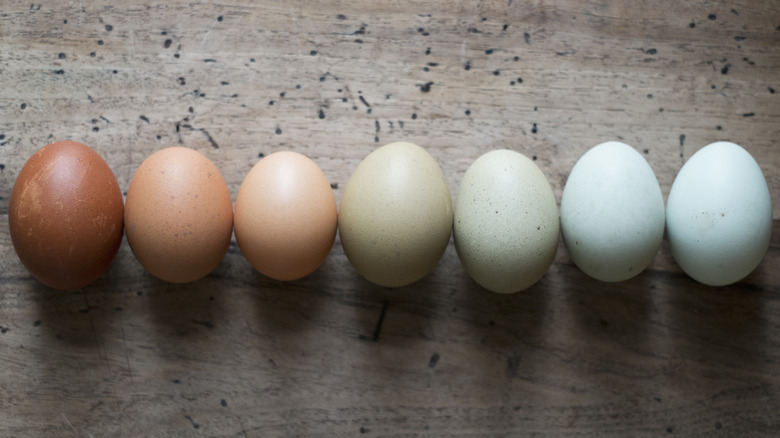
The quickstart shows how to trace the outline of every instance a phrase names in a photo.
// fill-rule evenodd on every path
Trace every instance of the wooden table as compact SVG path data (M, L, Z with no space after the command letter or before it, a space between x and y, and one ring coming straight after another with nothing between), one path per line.
M92 0L54 3L3 2L0 20L0 437L202 436L221 437L317 436L776 436L780 430L780 95L780 10L772 0L736 3L683 1L638 2L602 1L322 1L102 3ZM648 271L625 283L605 284L588 278L573 265L562 243L545 278L526 292L504 297L481 289L465 275L451 243L434 272L410 287L393 290L373 286L354 273L338 241L324 265L307 279L289 283L273 282L253 270L233 243L219 267L204 280L184 285L165 284L145 272L124 242L110 270L96 283L80 291L55 292L33 280L15 255L8 232L9 197L17 174L36 149L61 138L89 144L109 162L123 191L143 159L163 146L184 145L204 153L221 169L234 198L244 176L259 157L284 148L302 152L318 162L334 186L337 201L358 162L376 147L400 139L423 145L440 162L454 195L467 166L488 149L511 148L536 157L559 199L569 170L587 149L606 140L622 140L642 152L656 173L665 197L681 165L698 149L716 140L731 140L746 147L759 162L772 192L774 227L771 248L756 271L733 287L705 288L681 273L665 242Z

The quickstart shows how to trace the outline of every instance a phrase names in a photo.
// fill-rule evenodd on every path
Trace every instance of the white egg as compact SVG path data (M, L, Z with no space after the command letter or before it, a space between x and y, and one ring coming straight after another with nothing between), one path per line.
M597 145L584 154L575 165L568 178L562 195L560 216L563 238L572 260L586 274L601 281L612 282L627 280L642 272L652 261L663 239L665 216L663 196L653 170L639 153L624 143L611 141Z
M696 152L684 165L674 181L667 202L667 231L672 253L677 263L689 276L702 283L713 286L727 285L739 281L750 273L760 262L770 245L772 226L772 213L771 200L767 184L760 168L753 157L743 148L731 142L715 142Z
M500 293L512 293L528 288L540 279L552 263L558 246L559 226L557 205L554 194L543 172L529 159L518 152L507 150L494 150L479 157L468 169L461 182L454 209L454 241L458 255L467 273L478 283L489 290Z

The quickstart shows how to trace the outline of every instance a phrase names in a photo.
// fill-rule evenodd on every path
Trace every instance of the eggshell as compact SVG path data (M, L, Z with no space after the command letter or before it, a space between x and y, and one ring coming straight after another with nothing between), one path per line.
M561 229L564 241L573 262L586 274L601 281L614 282L626 280L637 275L651 263L663 239L665 216L663 195L652 169L642 155L626 144L612 141L595 146L583 155L574 166L568 178L563 192L560 211Z
M755 269L762 259L770 244L772 227L772 212L771 199L766 181L760 168L752 156L744 149L733 143L723 141L710 144L696 152L684 165L675 179L668 198L666 220L668 238L673 256L678 264L689 276L702 283L713 286L727 285L739 281Z
M33 276L48 286L59 289L77 289L94 282L108 269L116 254L121 243L123 226L123 208L122 195L114 175L105 161L94 151L85 145L71 141L58 141L38 150L27 162L17 177L10 199L9 216L10 233L14 247L20 259Z
M433 269L445 250L451 234L453 213L452 202L447 182L439 166L431 155L419 146L404 142L397 142L380 147L367 156L354 171L345 188L339 210L339 232L344 251L356 271L370 281L379 285L393 287L408 285L420 279Z
M538 281L549 268L557 250L559 230L558 210L554 194L544 174L531 160L518 152L507 150L495 150L486 153L473 162L465 173L456 198L454 217L454 240L458 255L468 275L485 288L498 293L513 293L526 289Z
M237 195L234 220L236 239L240 250L253 267L266 276L279 280L295 280L308 275L323 263L330 251L335 239L337 228L337 206L331 187L324 173L312 160L301 154L289 151L283 151L269 155L258 162L246 176Z
M161 279L176 283L190 282L205 276L217 266L227 251L232 231L233 210L230 194L222 175L208 158L194 150L182 147L171 147L152 154L138 168L128 188L125 209L125 218L127 239L133 253L146 270Z

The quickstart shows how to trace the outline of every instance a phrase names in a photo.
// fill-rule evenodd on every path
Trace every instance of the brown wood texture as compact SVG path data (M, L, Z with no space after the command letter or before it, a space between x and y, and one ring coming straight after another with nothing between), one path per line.
M517 1L227 1L221 2L4 2L0 11L0 437L200 436L227 437L312 436L778 436L780 425L780 150L780 11L775 1L725 2L671 1L652 2L551 0ZM701 286L680 272L665 242L649 269L628 282L607 285L588 278L572 264L562 243L547 276L529 290L509 297L486 292L466 277L451 244L433 273L411 286L393 290L373 286L354 273L338 241L324 265L309 277L288 284L272 281L253 271L233 243L219 267L204 280L184 285L165 284L143 271L124 241L112 268L98 282L80 291L54 292L32 279L16 257L8 232L9 197L17 174L36 149L61 138L83 142L98 151L113 169L124 192L138 164L156 149L181 144L203 152L222 170L234 199L243 177L262 154L291 148L316 160L333 184L337 200L358 162L376 147L399 139L423 145L441 164L455 197L463 172L482 152L507 147L535 157L559 199L567 174L582 153L602 141L621 140L644 152L666 196L680 167L696 150L718 139L742 144L757 159L769 184L774 210L773 242L760 267L743 281L723 289Z

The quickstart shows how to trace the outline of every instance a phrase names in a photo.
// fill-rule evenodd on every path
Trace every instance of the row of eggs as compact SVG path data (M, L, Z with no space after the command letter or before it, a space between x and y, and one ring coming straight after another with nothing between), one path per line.
M666 231L674 259L688 275L707 285L728 285L748 275L762 260L771 240L772 210L768 187L758 164L748 152L734 143L718 142L701 149L688 160L675 179L665 207L658 181L645 159L630 146L617 142L602 143L586 152L573 167L563 191L559 212L550 184L536 163L516 151L496 150L483 154L466 170L453 206L446 178L435 159L421 147L405 142L392 143L372 151L355 169L346 186L338 210L330 184L321 169L310 158L287 150L264 157L249 171L238 192L234 209L228 188L220 172L208 158L190 148L172 147L153 153L136 170L124 200L114 175L104 160L88 146L70 141L58 141L39 150L29 159L18 176L10 200L9 223L13 245L22 262L37 280L57 289L76 289L92 283L107 270L119 249L124 231L133 254L148 272L168 282L191 282L211 273L225 255L233 232L242 254L256 270L269 277L284 281L302 278L317 269L330 253L338 229L344 252L356 271L368 280L381 286L398 287L414 283L434 268L452 236L464 269L477 283L494 292L511 293L526 289L538 281L552 264L561 234L573 262L587 275L606 282L624 281L640 273L651 263Z

